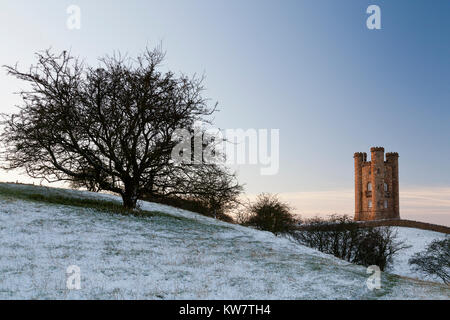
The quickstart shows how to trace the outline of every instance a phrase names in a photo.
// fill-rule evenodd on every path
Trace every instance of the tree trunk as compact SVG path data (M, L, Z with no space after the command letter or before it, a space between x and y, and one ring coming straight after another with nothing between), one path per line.
M122 195L123 203L124 207L128 209L135 209L137 204L138 196L137 187L133 185L125 187L125 191Z

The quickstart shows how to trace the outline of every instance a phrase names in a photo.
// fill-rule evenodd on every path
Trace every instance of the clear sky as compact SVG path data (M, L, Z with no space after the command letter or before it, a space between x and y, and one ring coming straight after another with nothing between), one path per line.
M450 22L450 0L398 0L394 1L364 0L285 0L281 1L247 0L212 1L208 0L150 1L50 1L0 0L0 64L15 64L26 67L33 63L33 52L51 47L57 50L69 50L93 64L99 56L119 50L134 55L161 42L167 53L166 66L175 72L206 73L207 96L219 102L221 111L214 119L220 128L280 128L280 172L273 176L260 176L258 166L243 166L238 168L240 181L246 184L247 193L273 192L292 202L299 213L308 214L334 212L353 213L353 152L369 152L370 146L384 146L386 150L400 152L401 215L405 217L450 224ZM20 88L20 83L0 71L0 112L12 112L19 99L12 93ZM381 7L382 30L369 30L366 26L366 8L373 3ZM66 25L68 6L74 4L81 8L81 30L69 30ZM26 180L14 174L0 173L1 180Z

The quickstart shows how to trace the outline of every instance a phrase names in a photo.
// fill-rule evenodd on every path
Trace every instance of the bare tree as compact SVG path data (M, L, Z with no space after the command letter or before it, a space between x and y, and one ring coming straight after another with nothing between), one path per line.
M358 242L358 249L354 258L351 262L353 263L367 266L372 265L376 265L383 271L390 265L392 265L394 256L400 251L411 246L405 245L403 241L397 240L398 236L397 232L391 227L378 227L376 228L363 228L364 232L363 235Z
M411 264L415 270L420 271L428 275L433 275L439 277L445 284L450 285L450 236L445 239L441 240L435 240L427 246L426 250L422 252L416 254L409 260L409 264Z
M37 54L37 63L24 73L15 66L6 66L7 73L29 84L29 89L21 91L22 103L19 113L3 116L4 130L1 137L5 146L2 159L7 162L6 169L24 168L31 177L45 179L50 182L57 181L68 181L76 185L87 185L93 190L105 190L120 194L126 208L135 208L137 200L143 192L154 193L165 180L168 172L182 172L173 166L171 156L173 148L179 143L174 134L178 129L191 129L196 121L204 120L216 110L208 105L208 100L202 96L203 91L202 78L182 76L177 77L171 72L159 72L164 55L160 49L147 50L135 60L117 55L100 59L98 68L89 67L66 52L55 54L48 50Z

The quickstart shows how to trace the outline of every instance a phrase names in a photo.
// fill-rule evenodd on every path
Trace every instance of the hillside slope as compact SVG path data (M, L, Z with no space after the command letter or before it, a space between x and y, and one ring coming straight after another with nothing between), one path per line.
M162 212L149 217L140 217L112 214L88 208L25 200L17 195L29 193L58 194L86 199L91 198L118 199L114 196L36 187L2 184L0 190L0 299L450 299L450 290L446 286L432 283L417 281L383 273L381 289L372 292L366 288L366 268L353 265L271 234L221 222L189 212L161 205L143 202L142 209ZM81 291L66 290L66 268L72 264L81 268Z
M411 247L402 250L396 255L394 257L392 266L388 268L388 272L399 275L418 279L429 280L439 282L443 282L440 278L433 276L425 275L412 269L412 265L409 265L408 260L416 253L424 251L429 244L435 239L442 240L450 236L443 233L412 228L394 227L398 235L398 240L403 242L406 245Z

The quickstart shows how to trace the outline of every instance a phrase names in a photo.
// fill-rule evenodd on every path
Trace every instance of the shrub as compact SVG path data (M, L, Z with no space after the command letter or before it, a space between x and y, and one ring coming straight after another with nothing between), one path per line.
M357 243L358 244L355 256L351 262L357 264L367 266L374 265L379 266L381 270L385 270L387 266L392 264L393 258L396 253L401 250L408 247L404 245L404 243L400 241L396 241L397 233L390 227L373 227L371 228L367 228L361 229L362 233L360 239Z
M327 220L317 217L304 222L303 230L293 234L294 238L303 244L329 254L332 254L338 257L349 261L353 259L355 254L354 249L356 247L358 238L360 231L357 224L347 216L341 216L333 215Z
M242 224L254 227L260 230L273 232L274 234L289 233L293 232L297 226L298 221L292 213L289 205L279 200L276 195L266 194L260 194L257 199L256 202L248 206L248 215L243 219L241 218Z
M353 263L366 266L377 265L382 271L391 263L393 256L401 249L406 248L401 241L396 241L396 233L389 227L361 227L348 216L342 216L332 215L328 220L317 218L311 219L305 222L301 229L293 234L294 239L302 244Z
M445 238L447 239L441 240L435 240L427 246L426 250L422 252L416 254L409 260L409 264L413 266L413 269L424 273L430 276L434 275L440 278L445 284L450 285L450 237Z

